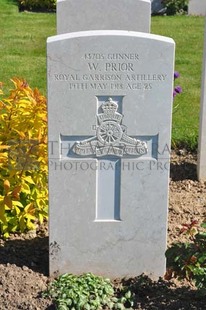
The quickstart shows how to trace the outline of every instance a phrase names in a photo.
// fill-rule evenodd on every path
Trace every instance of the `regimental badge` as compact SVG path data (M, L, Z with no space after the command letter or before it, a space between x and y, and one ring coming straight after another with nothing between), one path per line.
M78 140L73 147L73 152L78 155L82 156L91 155L95 155L98 157L109 155L120 157L124 155L128 155L139 156L147 154L148 150L146 142L131 137L127 135L126 128L122 123L123 115L117 112L118 108L118 104L111 99L113 98L109 98L106 102L101 105L102 113L97 114L97 121L96 136L84 140L79 142Z

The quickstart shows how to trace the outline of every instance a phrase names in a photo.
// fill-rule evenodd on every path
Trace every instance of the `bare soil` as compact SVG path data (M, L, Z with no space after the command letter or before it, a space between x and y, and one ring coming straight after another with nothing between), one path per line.
M26 234L14 235L7 240L0 239L0 310L42 310L46 309L51 310L55 308L51 300L42 298L40 293L45 290L50 280L48 276L48 234L47 223L39 228L37 232L32 231ZM200 224L206 216L206 182L198 182L196 174L196 155L187 153L184 149L172 155L171 169L168 237L168 246L177 241L184 242L185 240L183 235L179 235L178 230L183 223L188 223L192 220L196 219ZM164 310L197 309L206 309L206 297L199 297L194 286L186 281L180 282L175 279L168 281L161 279L155 283L149 279L137 277L138 278L120 281L124 284L129 285L136 295L136 299L134 309Z

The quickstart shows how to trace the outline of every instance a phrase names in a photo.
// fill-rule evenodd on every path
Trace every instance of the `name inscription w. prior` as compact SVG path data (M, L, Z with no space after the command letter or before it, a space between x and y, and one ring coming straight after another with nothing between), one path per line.
M81 74L67 72L54 74L54 80L60 82L68 82L67 86L69 90L79 90L77 91L93 89L98 90L152 90L154 83L158 83L166 81L167 75L162 73L150 73L138 72L136 65L141 59L138 53L115 53L111 54L89 53L83 55L82 58L86 63L86 72Z

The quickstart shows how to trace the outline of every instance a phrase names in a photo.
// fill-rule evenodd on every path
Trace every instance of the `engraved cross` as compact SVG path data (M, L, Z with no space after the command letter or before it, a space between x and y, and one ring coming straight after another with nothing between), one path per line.
M127 135L127 128L122 123L123 118L122 109L123 96L118 96L111 98L102 96L97 98L97 123L95 127L96 133L94 136L88 136L74 137L61 135L61 144L69 143L70 148L67 154L63 154L63 158L78 158L83 159L94 158L96 161L96 210L95 221L121 221L120 207L121 187L121 174L122 158L135 158L148 155L148 143L152 144L157 137L153 136L137 137ZM152 147L150 147L151 152Z

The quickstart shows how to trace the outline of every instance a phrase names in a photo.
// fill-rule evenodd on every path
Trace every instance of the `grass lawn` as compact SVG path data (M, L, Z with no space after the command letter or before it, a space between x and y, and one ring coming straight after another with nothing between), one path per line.
M174 99L174 106L178 105L173 114L173 131L172 135L173 139L173 146L178 145L186 146L192 149L197 149L197 143L199 120L200 94L201 94L201 75L204 38L204 17L182 16L163 16L161 17L152 17L152 33L172 37L176 43L175 71L179 71L181 77L177 79L175 84L180 84L183 89L183 93Z
M1 69L0 74L0 80L5 83L14 76L21 77L27 80L31 87L37 87L46 95L46 39L47 37L55 34L56 30L56 15L51 13L48 14L44 13L27 13L25 12L19 13L15 1L11 0L1 0L0 11L0 34L1 38L0 47L0 65Z
M198 124L200 96L201 72L203 47L204 25L204 17L178 16L173 16L169 17L165 16L156 16L152 18L152 33L172 37L176 43L176 57L175 70L180 72L180 78L175 82L183 87L183 93L175 98L174 105L178 106L173 115L173 146L186 146L193 149L197 147ZM1 37L0 48L0 63L1 71L0 80L8 85L8 80L14 76L26 78L31 87L38 87L42 93L46 95L46 37L56 34L56 14L19 12L15 0L1 0L0 13L0 33Z

